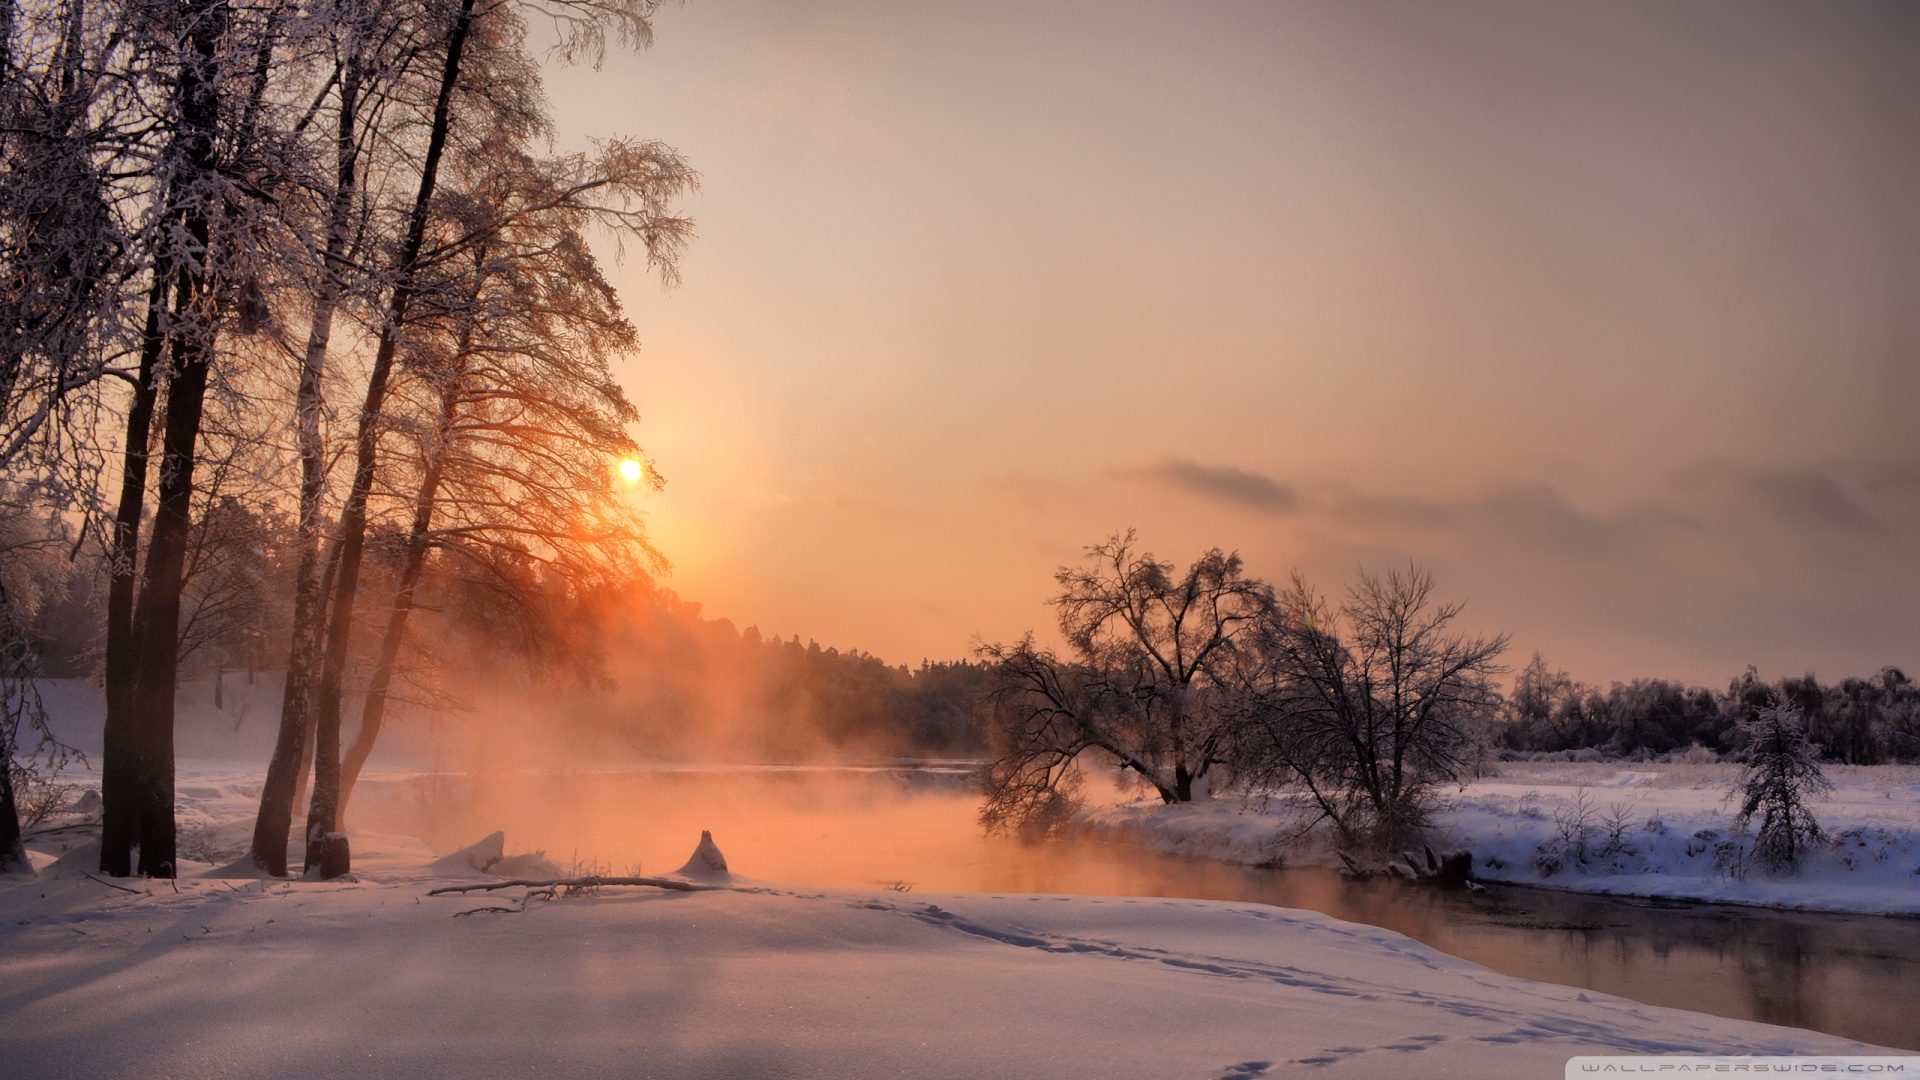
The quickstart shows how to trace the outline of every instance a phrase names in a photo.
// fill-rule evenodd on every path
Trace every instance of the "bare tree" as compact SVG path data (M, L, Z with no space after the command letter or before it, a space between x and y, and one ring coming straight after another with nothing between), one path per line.
M1364 572L1336 611L1297 573L1258 637L1264 660L1256 678L1245 685L1242 753L1249 780L1274 785L1299 783L1345 842L1392 850L1419 837L1429 823L1434 787L1466 774L1474 730L1489 721L1502 700L1492 678L1504 670L1497 662L1509 639L1476 636L1453 629L1461 604L1434 604L1432 575L1416 566L1379 575Z
M1069 662L1034 646L1030 637L1012 646L982 646L978 653L997 669L986 712L993 756L986 772L987 799L981 817L989 828L1027 828L1055 821L1071 806L1080 755L1091 750L1147 784L1167 803L1188 802L1215 767L1227 763L1235 715L1230 693L1248 679L1250 633L1271 611L1274 593L1264 582L1245 576L1239 556L1210 549L1179 576L1174 565L1137 551L1132 530L1089 548L1087 566L1062 568L1057 572L1059 625L1073 655Z

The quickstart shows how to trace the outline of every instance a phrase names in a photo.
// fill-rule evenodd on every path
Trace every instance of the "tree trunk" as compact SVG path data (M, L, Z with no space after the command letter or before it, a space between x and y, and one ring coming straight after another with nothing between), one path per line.
M314 762L315 730L317 715L309 703L302 740L303 744L303 751L300 759L290 806L297 808L305 806L310 791ZM293 837L289 831L289 842Z
M180 601L190 522L193 470L210 357L211 332L199 329L177 335L171 345L177 367L169 384L158 502L134 620L136 665L132 712L136 727L133 787L140 852L139 872L148 877L175 876L174 783L173 735ZM185 280L181 292L190 293L195 282Z
M444 393L434 455L424 471L416 502L401 579L394 596L368 694L364 702L360 727L342 762L338 815L342 822L357 778L371 753L383 721L390 687L429 544L429 531L438 491L449 450L448 445L458 398L455 390Z
M104 664L106 711L103 733L102 792L103 797L101 872L115 877L132 874L131 850L137 833L133 779L134 740L132 720L134 678L133 613L139 536L148 472L148 449L155 398L155 374L165 341L160 326L166 300L167 260L156 257L155 278L149 293L137 380L127 416L120 495L112 534Z
M313 758L313 687L319 659L324 601L320 578L320 503L325 481L325 457L320 431L323 377L332 323L347 268L345 261L357 184L357 107L361 79L357 57L352 57L342 80L336 142L337 186L331 201L326 263L316 299L295 405L302 480L298 525L300 549L296 580L293 626L280 726L262 794L250 855L257 866L277 876L285 876L293 812L305 790L308 765Z
M0 873L28 863L22 841L22 833L12 776L11 764L15 747L5 739L0 739Z
M395 282L381 331L358 427L355 475L342 512L337 574L328 614L326 644L315 698L317 714L314 785L307 826L306 866L315 866L321 858L325 837L336 830L340 779L339 740L341 697L366 525L366 506L374 477L380 417L399 335L416 288L419 258L440 162L449 130L451 97L459 78L464 47L471 24L475 0L463 0L450 36L425 157L407 234L396 264Z
M23 628L14 616L4 582L0 580L0 872L29 864L22 841L22 831L12 770L23 726L44 728L44 715L37 714L34 705L36 696L30 680L36 670L29 644L17 631Z
M291 805L296 809L307 806L313 779L318 712L310 698L307 712L304 739L304 748ZM326 603L331 594L338 561L338 546L336 542L328 548L323 559L324 568L320 578L318 607L314 614L316 625L324 627L327 609ZM317 688L320 658L316 655L313 659L314 666L310 674L310 688Z
M408 550L407 562L399 588L394 597L369 690L364 701L360 726L353 741L346 749L340 772L337 820L343 821L357 779L372 751L382 726L388 695L411 609L415 590L427 547L417 530Z
M134 683L131 696L132 796L141 875L172 878L176 874L173 735L181 590L189 538L193 476L204 397L216 333L209 251L211 224L204 207L189 202L179 222L194 259L179 260L167 346L171 363L157 505L132 625ZM219 101L216 70L219 41L224 36L226 8L217 0L197 0L182 6L189 42L177 80L180 109L178 141L183 173L189 183L213 172ZM103 866L111 854L103 848Z
M0 0L0 92L5 92L12 68L11 41L13 36L16 19L16 0Z

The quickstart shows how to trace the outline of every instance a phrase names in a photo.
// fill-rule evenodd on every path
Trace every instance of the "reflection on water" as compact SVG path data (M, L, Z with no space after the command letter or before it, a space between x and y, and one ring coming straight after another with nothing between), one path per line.
M476 783L430 778L392 779L369 786L362 824L416 832L445 850L504 826L512 852L541 849L562 865L575 860L619 872L669 870L684 861L702 829L710 829L737 873L764 880L835 887L909 887L916 892L1046 893L1183 897L1255 902L1321 911L1342 919L1385 927L1506 974L1591 989L1654 1004L1824 1031L1887 1046L1920 1050L1920 920L1822 915L1594 897L1498 885L1481 894L1444 894L1387 882L1351 883L1320 869L1266 870L1153 854L1089 840L1029 845L981 835L961 770L731 769L489 775Z

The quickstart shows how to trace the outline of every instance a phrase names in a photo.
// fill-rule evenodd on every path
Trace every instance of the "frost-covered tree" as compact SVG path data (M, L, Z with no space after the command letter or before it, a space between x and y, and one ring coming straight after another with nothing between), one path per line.
M204 509L205 474L195 480L207 443L206 419L266 350L248 342L274 323L269 295L280 268L305 251L293 180L305 171L296 105L278 98L275 75L300 66L286 63L297 47L295 11L288 5L237 6L228 0L183 0L134 20L151 89L150 212L141 233L147 306L123 445L121 491L114 522L104 669L107 708L103 729L101 870L114 875L174 876L175 852L173 728L184 595L196 509ZM151 517L145 518L149 472L154 473Z
M295 445L300 464L291 634L278 741L268 769L253 847L253 861L275 875L286 873L285 847L296 804L314 757L313 683L316 679L325 599L322 577L323 504L329 465L324 433L325 387L337 313L367 306L377 291L376 252L390 241L392 209L382 203L383 188L369 181L368 172L393 171L395 130L416 119L399 103L419 98L437 59L429 45L448 32L447 20L426 0L405 3L376 0L335 0L327 9L324 51L331 71L313 114L332 136L320 155L332 168L319 167L314 188L318 258L309 268L312 284L293 406Z
M1739 725L1748 740L1750 757L1739 778L1735 791L1742 803L1736 820L1744 827L1757 816L1759 821L1752 852L1765 867L1776 872L1792 870L1806 852L1826 838L1808 804L1809 799L1830 793L1832 786L1822 773L1816 749L1806 739L1804 715L1796 705L1783 702L1764 707Z
M1508 638L1471 634L1455 628L1462 604L1433 602L1433 576L1416 566L1377 575L1363 572L1337 610L1297 575L1258 634L1263 666L1246 692L1241 767L1247 779L1273 786L1299 784L1344 841L1391 850L1416 840L1428 824L1436 785L1462 777L1470 765L1477 734L1490 722L1502 700L1494 681Z
M1062 589L1054 601L1071 659L1035 647L1030 636L1014 645L984 646L979 653L997 672L986 706L993 759L987 773L987 798L981 818L989 828L1029 828L1051 824L1071 807L1082 752L1091 752L1144 781L1167 803L1188 802L1216 767L1226 763L1235 719L1228 688L1244 683L1249 632L1274 605L1271 587L1244 574L1239 556L1214 549L1203 554L1184 574L1136 548L1131 530L1088 549L1088 565L1062 568L1055 577Z
M489 582L515 608L517 574L498 570L523 567L574 590L632 580L662 565L632 504L613 481L612 463L643 458L627 429L639 416L612 375L610 361L635 346L635 335L591 253L583 231L595 223L646 245L651 261L669 280L690 222L669 212L671 201L692 184L693 175L671 150L656 143L611 142L594 154L544 160L526 154L515 137L456 160L438 222L461 241L423 290L394 408L414 437L388 452L388 473L413 474L414 493L399 573L356 736L343 753L339 802L341 813L380 732L407 627L429 555L439 553L453 574ZM658 475L646 464L640 471L658 487Z
M445 261L462 259L473 238L457 230L443 234L443 173L454 178L491 133L509 133L526 140L546 133L537 73L518 6L492 0L429 0L442 33L422 46L438 64L419 101L418 123L397 129L384 167L368 162L368 175L404 176L405 210L391 220L390 249L377 261L368 330L374 342L356 422L350 477L339 511L322 593L310 611L297 614L289 671L312 674L313 796L307 815L306 863L314 866L332 846L338 819L341 766L340 723L367 541L378 511L382 439L391 430L410 343L423 333ZM598 61L609 31L629 46L647 45L656 0L543 0L529 7L550 20L561 35L560 54ZM277 873L281 806L291 809L292 784L299 757L295 725L284 719L254 842L254 859ZM673 218L660 203L680 189L672 183L627 187L606 183L602 194L635 203L618 213L653 221L652 230L640 228L650 261L669 260L686 234L667 225Z

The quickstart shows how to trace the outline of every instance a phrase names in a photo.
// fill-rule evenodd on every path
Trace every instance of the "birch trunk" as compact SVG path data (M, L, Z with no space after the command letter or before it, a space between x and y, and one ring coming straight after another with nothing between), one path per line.
M320 578L320 506L325 480L325 458L319 423L323 404L321 384L330 343L332 323L342 288L357 185L358 146L357 117L361 79L358 58L351 55L340 85L336 146L336 187L330 202L328 241L320 287L316 295L296 400L296 425L302 477L298 530L300 549L296 580L293 628L279 730L263 790L250 853L255 865L277 876L285 876L293 813L303 792L314 749L311 736L314 726L312 691L319 658L324 601Z
M336 830L340 787L340 712L343 681L366 527L367 502L374 477L379 424L398 339L416 288L419 261L431 202L451 120L451 97L460 75L463 52L473 16L474 0L462 0L450 37L417 193L404 243L396 263L395 282L382 328L358 425L355 473L342 513L338 567L328 613L326 642L315 699L317 717L313 796L307 821L305 865L317 865L326 835Z

